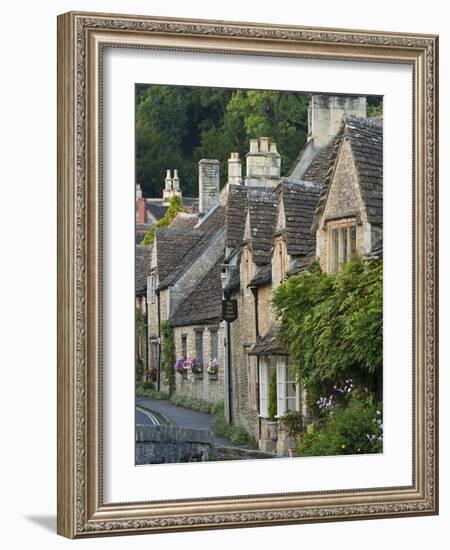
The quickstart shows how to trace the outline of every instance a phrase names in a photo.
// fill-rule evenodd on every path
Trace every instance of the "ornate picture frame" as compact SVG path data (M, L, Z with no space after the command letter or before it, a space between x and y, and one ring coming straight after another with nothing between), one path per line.
M438 36L395 33L121 15L69 12L58 17L58 533L69 538L96 536L288 524L438 514L438 509L438 275L438 187ZM209 53L406 64L413 68L413 221L413 388L413 482L410 486L335 490L313 492L268 494L161 501L133 502L105 503L103 497L102 369L103 283L102 250L102 106L101 95L104 47L131 48Z

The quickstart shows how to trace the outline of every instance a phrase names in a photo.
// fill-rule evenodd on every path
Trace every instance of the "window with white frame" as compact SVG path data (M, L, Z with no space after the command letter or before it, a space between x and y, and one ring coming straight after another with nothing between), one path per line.
M154 304L155 302L156 283L156 279L154 275L149 275L147 278L147 302L150 303Z
M269 387L272 376L276 375L276 356L269 356L267 357L261 357L259 367L259 394L260 416L264 417L268 417L269 412Z
M277 417L282 416L290 411L300 411L300 395L299 386L296 380L295 368L288 364L288 358L284 356L278 356L277 361Z

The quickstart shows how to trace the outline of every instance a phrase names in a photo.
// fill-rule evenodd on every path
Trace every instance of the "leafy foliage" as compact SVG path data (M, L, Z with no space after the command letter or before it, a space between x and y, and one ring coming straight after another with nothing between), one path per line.
M280 338L290 353L291 359L297 368L299 378L308 390L315 387L322 393L326 387L330 390L337 385L343 385L351 378L357 386L367 387L371 391L381 392L383 328L383 296L382 281L383 273L381 260L369 261L355 258L343 267L341 271L335 274L323 273L317 261L313 263L310 270L290 278L275 291L273 301L275 312L281 322Z
M367 96L367 117L377 117L383 115L383 106L382 97L378 96Z
M184 87L154 85L136 87L136 176L146 196L160 197L166 169L179 168L183 193L187 196L197 196L197 162L202 158L215 158L221 161L221 181L225 182L229 154L233 151L239 152L243 157L248 150L249 139L265 135L276 142L282 158L283 174L287 173L305 141L307 134L307 111L309 96L295 92L284 92Z
M319 456L349 454L380 453L383 449L383 432L381 403L377 403L373 395L357 389L352 395L347 405L337 405L327 415L321 428L308 433L303 433L300 440L299 451L300 456Z
M166 384L169 384L169 393L172 393L175 380L174 375L175 377L173 366L175 362L175 350L174 331L170 324L170 321L166 320L161 322L160 328L161 332L161 370L164 375Z
M175 395L171 397L171 402L176 406L182 407L201 412L208 413L212 413L214 406L213 404L207 401L201 399L197 399L189 396L180 394L181 395Z
M227 162L230 152L239 152L242 158L248 151L249 139L264 136L275 142L282 157L282 176L287 174L305 142L307 137L307 112L310 98L308 94L286 91L240 90L160 85L137 85L136 90L136 177L147 197L160 197L166 169L178 169L184 196L197 196L197 162L202 158L213 158L221 161L221 182L226 182ZM378 96L368 96L368 116L375 116L382 113L382 98Z
M213 409L214 418L213 423L213 427L216 434L228 440L237 445L246 445L257 449L257 443L253 437L249 434L243 426L239 425L229 424L225 418L224 403L220 402L215 405Z
M278 429L286 433L289 438L293 439L297 438L302 430L303 424L301 414L297 411L289 411L279 418L278 423Z
M174 219L178 213L183 211L183 205L181 197L177 196L174 196L170 198L169 206L163 217L156 222L149 230L144 237L141 244L145 245L149 245L153 243L156 233L160 228L169 226Z

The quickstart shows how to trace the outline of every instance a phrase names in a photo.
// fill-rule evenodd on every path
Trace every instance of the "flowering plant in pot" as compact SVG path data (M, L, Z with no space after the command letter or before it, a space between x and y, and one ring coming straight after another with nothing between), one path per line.
M202 361L200 359L194 358L191 362L190 368L192 373L195 374L202 374L204 366Z
M174 367L175 372L177 372L180 374L185 374L187 370L186 362L187 364L186 358L182 357L175 362Z
M218 362L216 358L213 358L208 362L207 369L206 369L208 374L211 375L216 375L218 372Z

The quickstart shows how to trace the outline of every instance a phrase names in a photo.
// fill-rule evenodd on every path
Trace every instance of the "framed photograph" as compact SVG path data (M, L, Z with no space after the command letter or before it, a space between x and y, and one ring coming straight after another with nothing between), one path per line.
M71 12L58 17L58 532L69 538L438 514L437 199L438 37L427 35Z

